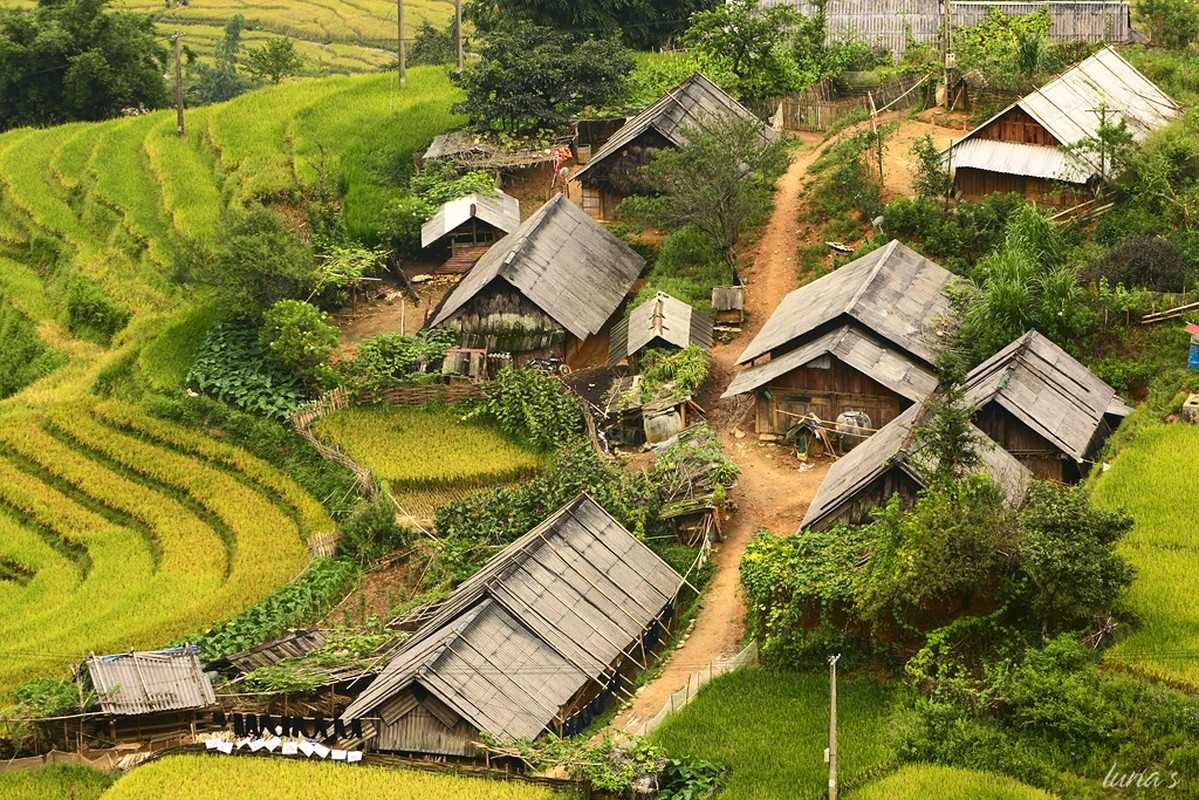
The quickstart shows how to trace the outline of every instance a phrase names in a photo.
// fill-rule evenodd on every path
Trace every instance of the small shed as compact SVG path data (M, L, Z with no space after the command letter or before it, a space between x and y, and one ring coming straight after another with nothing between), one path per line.
M744 320L745 296L745 285L713 286L710 303L715 315L717 324L739 330Z
M579 732L618 694L628 695L623 683L636 670L648 666L650 653L670 622L682 578L591 499L582 494L506 549L460 586L414 634L371 685L343 712L343 721L361 720L366 744L376 750L467 757L480 755L476 746L483 732L499 740L534 739L549 731L564 736Z
M463 274L494 243L520 225L520 205L517 199L497 190L493 195L474 193L450 201L442 205L431 219L421 226L421 249L439 248L448 259L436 272L440 274Z
M103 656L92 654L83 664L78 676L83 688L88 685L95 691L101 711L108 717L96 720L95 735L112 741L149 736L166 731L194 728L201 714L216 706L215 693L210 679L201 667L196 646L184 646L152 651L139 651Z
M676 148L685 144L687 130L703 126L713 119L735 115L755 120L751 112L698 71L669 92L652 105L632 118L606 141L571 178L581 184L583 209L596 219L611 219L616 206L628 195L655 193L655 188L646 182L641 169L651 160L653 149ZM761 128L763 141L773 141L778 134L763 124Z
M635 372L638 353L646 349L684 349L689 346L696 346L709 353L713 344L713 320L687 304L660 290L651 298L634 309L613 328L608 358L609 368L627 360Z
M951 273L895 240L881 248L788 294L737 362L748 365L732 382L724 397L753 392L756 398L755 427L758 433L784 434L801 419L813 416L829 424L846 412L865 413L873 430L883 427L905 409L927 396L937 384L932 362L949 341L957 323L946 290L954 278Z
M628 246L559 193L483 255L436 308L427 323L428 328L451 325L462 329L462 348L486 349L489 354L510 353L518 362L543 357L562 357L573 369L602 361L609 350L610 332L630 290L644 266L644 260Z
M1033 329L972 370L966 380L966 398L976 409L974 424L1039 477L1072 484L1084 478L1113 431L1130 410L1114 389L1050 340Z
M1181 107L1108 45L1095 54L995 115L947 149L942 158L952 172L957 192L966 199L977 200L995 192L1016 192L1042 205L1069 207L1086 199L1086 187L1100 179L1110 177L1110 165L1100 163L1097 156L1063 152L1063 147L1094 139L1101 124L1125 123L1136 141L1181 116Z
M910 408L860 445L832 464L800 525L800 529L828 530L837 524L858 525L869 521L871 511L887 504L893 495L898 493L905 508L913 505L920 490L928 487L927 473L936 466L921 456L916 435L927 409L920 403ZM993 445L979 429L973 428L972 432L979 443L983 462L981 468L997 482L1012 506L1019 506L1023 501L1032 474L1027 468L1005 451Z

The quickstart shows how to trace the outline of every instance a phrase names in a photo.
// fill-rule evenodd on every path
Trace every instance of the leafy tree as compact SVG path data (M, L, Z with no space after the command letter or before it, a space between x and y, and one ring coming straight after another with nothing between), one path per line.
M0 130L29 124L41 126L76 120L98 120L120 115L125 108L161 108L170 102L163 75L168 60L166 48L159 42L152 16L108 10L109 0L39 0L32 10L9 8L0 11Z
M247 24L243 15L238 14L227 20L223 36L214 49L214 63L210 65L196 62L188 65L189 80L185 88L185 95L190 104L200 105L227 101L253 88L253 82L238 73L238 64L241 47L240 37Z
M412 45L406 52L407 63L412 66L429 65L441 65L456 64L457 52L455 22L451 19L445 29L438 29L427 20L422 21Z
M533 446L547 451L578 435L583 423L578 403L558 379L537 369L505 367L499 374L495 382L487 393L483 407L485 413L496 420L503 431L513 437L527 439Z
M276 37L271 39L262 47L249 50L245 62L246 70L256 81L268 81L273 84L279 84L283 78L296 75L303 66L303 58L295 52L294 40L284 37Z
M1185 48L1199 37L1199 4L1192 0L1142 0L1135 7L1135 12L1139 21L1146 27L1153 43L1174 49Z
M318 279L310 249L300 238L289 230L281 217L261 206L233 221L218 242L213 256L199 266L197 280L216 287L228 302L248 312L257 313L281 299L295 299L307 297Z
M658 186L665 198L659 209L671 225L692 224L712 237L729 268L735 269L734 246L746 228L765 217L770 211L774 183L788 164L787 144L782 140L767 138L763 124L753 118L736 115L709 119L683 130L684 145L676 149L655 151L652 161L644 169L645 175Z
M486 36L479 59L451 77L466 92L466 99L455 105L455 111L466 114L473 126L484 131L498 130L518 134L531 134L542 130L562 128L580 111L587 107L605 105L622 94L627 76L634 66L632 58L616 38L573 40L549 28L533 25L497 29Z
M335 302L344 304L347 294L355 311L359 291L366 282L377 279L378 274L386 269L386 262L390 254L385 251L375 250L353 245L331 245L318 260L316 284L308 297L309 301L327 291L333 290Z
M436 363L442 359L447 348L456 346L459 334L458 328L439 328L421 330L416 336L408 336L398 332L388 332L364 340L357 349L352 359L342 363L341 370L349 386L375 391L422 377L429 378L428 374L417 371L420 363Z
M329 364L330 357L338 343L338 329L327 315L307 302L285 299L273 304L264 314L259 334L260 342L272 359L284 369L302 379L309 385L318 386L333 382L333 374Z
M952 191L953 183L950 173L943 162L940 153L929 134L924 134L913 144L912 152L916 159L916 166L913 178L913 188L917 198L944 202L944 210L948 211L948 199Z
M1114 123L1109 121L1103 108L1099 108L1100 124L1094 134L1062 148L1066 152L1075 156L1098 171L1102 179L1096 188L1097 192L1101 192L1106 186L1106 182L1123 172L1127 166L1135 146L1133 135L1123 117Z
M1087 622L1111 610L1116 601L1132 583L1134 569L1113 549L1116 542L1132 529L1132 518L1123 510L1108 511L1094 507L1086 489L1080 486L1066 487L1039 481L1030 486L1028 507L1021 513L1020 520L1026 532L1026 539L1021 549L1023 565L1031 580L1033 608L1041 620L1043 638L1066 623Z
M1183 118L1153 133L1130 154L1126 168L1116 179L1117 188L1129 199L1128 205L1139 207L1149 218L1173 231L1192 259L1199 257L1199 243L1195 243L1195 235L1199 230L1199 114L1193 110ZM1192 246L1185 246L1188 239Z
M488 33L502 27L516 25L542 25L554 27L556 35L573 34L584 31L607 37L619 34L627 46L639 50L647 50L660 47L679 33L692 13L718 5L714 0L580 0L568 3L558 0L469 0L464 9L465 16L475 24L477 30Z
M390 497L381 493L375 500L360 503L341 526L338 542L339 555L353 559L358 563L365 566L405 544L409 532L397 522L396 509Z
M783 94L800 88L803 77L789 47L793 31L805 18L791 6L784 4L761 8L756 0L730 0L711 9L693 14L688 29L681 39L685 45L715 63L724 63L737 79L736 91L744 99L755 99Z
M982 462L982 443L972 429L972 422L976 409L967 401L964 383L967 371L961 357L951 350L945 350L935 358L939 379L937 393L926 402L925 416L914 431L915 451L924 464L926 474L933 485L946 485L954 483L977 469Z

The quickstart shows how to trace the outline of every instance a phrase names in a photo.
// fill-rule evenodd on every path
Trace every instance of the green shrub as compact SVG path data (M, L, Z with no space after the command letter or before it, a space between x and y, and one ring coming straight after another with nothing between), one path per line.
M306 297L316 284L317 274L311 250L287 225L281 216L263 207L258 207L246 214L236 217L226 225L212 257L201 264L195 277L202 282L216 287L226 301L251 314L257 314L279 300Z
M259 341L271 358L285 371L300 378L311 386L329 386L335 382L335 375L329 365L330 357L338 343L338 330L329 316L308 303L295 300L279 300L264 313L263 322L259 330Z
M378 391L408 381L433 378L429 373L415 371L422 360L428 364L434 364L443 358L445 350L456 345L459 334L458 328L439 328L423 330L413 337L397 332L383 333L360 342L353 358L343 363L340 368L348 385L354 388Z
M646 277L645 285L632 303L633 308L650 299L659 291L663 291L703 311L710 311L711 290L713 286L726 285L731 281L731 275L713 239L695 226L686 225L671 232L661 243L655 260Z
M339 554L366 565L407 544L408 531L397 522L396 509L389 497L384 493L373 501L360 503L341 526L338 547Z
M1162 236L1130 236L1112 247L1101 260L1086 271L1085 277L1089 280L1106 279L1109 284L1127 287L1141 287L1159 292L1186 292L1194 283L1195 271L1177 245Z
M267 354L262 346L256 326L247 317L234 317L213 326L203 343L187 376L188 384L238 408L274 419L285 419L308 397L298 378L283 371Z
M108 296L97 284L80 274L73 274L65 281L65 301L69 329L77 336L107 346L114 336L128 324L130 317L129 312Z
M40 338L33 322L21 312L9 304L0 296L0 347L0 398L8 397L66 363L65 356L48 348Z
M548 451L578 436L582 428L582 417L578 402L565 388L558 379L537 369L506 367L500 372L495 381L488 389L482 408L484 412L495 420L506 434L544 451Z

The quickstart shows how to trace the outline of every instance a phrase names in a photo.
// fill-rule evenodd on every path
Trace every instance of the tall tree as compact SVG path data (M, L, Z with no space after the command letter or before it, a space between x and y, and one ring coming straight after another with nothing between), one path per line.
M758 0L730 0L711 9L693 14L688 28L682 38L684 44L715 63L723 63L738 79L737 91L744 100L784 94L799 88L804 77L789 47L805 18L791 6L782 4L765 8L759 7Z
M244 15L238 14L227 20L223 36L214 49L214 63L210 65L201 63L189 64L190 81L185 90L190 104L207 104L227 101L253 88L253 82L239 73L238 66L241 48L240 36L246 25Z
M303 65L303 58L295 52L294 40L284 37L274 37L265 46L248 51L246 59L246 70L256 80L279 84L282 79L296 74Z
M746 228L769 213L774 183L789 163L786 142L768 136L762 123L753 117L734 115L709 119L682 131L686 144L674 150L658 150L644 172L663 196L659 211L668 224L693 224L713 237L730 269L735 269L734 246Z
M168 57L166 48L158 39L151 16L107 10L109 0L40 0L32 10L8 9L0 11L0 129L29 125L46 125L77 120L96 120L117 116L126 108L159 108L170 102L163 75Z
M469 0L465 7L466 16L475 24L477 30L485 33L511 24L549 26L560 32L572 35L589 34L606 37L619 33L627 46L642 50L660 47L682 31L692 13L718 6L717 0L577 0L570 2L563 0Z

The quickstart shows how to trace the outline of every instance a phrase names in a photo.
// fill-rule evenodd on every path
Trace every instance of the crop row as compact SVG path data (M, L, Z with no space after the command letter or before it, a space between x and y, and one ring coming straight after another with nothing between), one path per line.
M243 800L272 800L280 795L280 786L304 787L303 793L310 796L371 798L375 800L553 800L556 796L549 788L518 783L339 763L320 763L293 759L206 755L168 757L139 768L120 780L102 796L102 800L166 796L186 785L191 800L221 800L235 796Z
M296 575L307 561L307 552L294 521L281 509L231 476L194 459L153 445L135 437L120 434L75 409L62 408L48 413L48 417L56 429L80 444L150 480L182 492L221 521L232 532L234 543L228 580L216 595L234 611L244 608Z
M187 138L181 141L178 136L175 117L163 114L161 120L147 132L144 143L151 173L156 182L166 210L176 230L188 238L210 244L216 233L222 209L220 194L214 181L212 165L208 164L199 150L192 145L200 142L209 108L201 108L191 112L186 121L191 128Z
M396 488L428 488L460 483L476 486L485 482L500 483L516 479L538 468L541 462L535 454L506 439L494 428L480 421L462 421L453 413L381 406L348 409L319 419L312 426L316 434L340 447L352 457L371 468Z
M115 401L104 401L96 405L94 410L97 417L112 426L134 432L176 450L222 464L240 472L264 488L272 492L299 512L301 526L307 535L332 529L335 525L324 508L293 480L268 463L239 448L223 443L201 433L150 416L136 407Z

